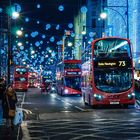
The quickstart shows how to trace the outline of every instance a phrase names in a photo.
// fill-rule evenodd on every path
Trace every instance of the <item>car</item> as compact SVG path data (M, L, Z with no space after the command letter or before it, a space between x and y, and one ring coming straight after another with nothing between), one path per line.
M45 92L46 91L45 86L44 82L43 84L42 82L40 85L41 92Z

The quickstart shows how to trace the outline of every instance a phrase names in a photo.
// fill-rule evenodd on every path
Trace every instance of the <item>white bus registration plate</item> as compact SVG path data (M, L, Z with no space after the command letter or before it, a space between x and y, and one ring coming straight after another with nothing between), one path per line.
M115 101L117 102L110 102L110 104L119 104L119 102Z

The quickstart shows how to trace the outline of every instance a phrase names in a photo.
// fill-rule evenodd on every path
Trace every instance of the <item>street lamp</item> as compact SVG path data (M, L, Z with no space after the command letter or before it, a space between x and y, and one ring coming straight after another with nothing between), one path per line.
M111 10L115 12L119 15L120 15L122 19L124 22L126 29L126 34L128 39L129 37L129 26L128 21L129 23L128 14L128 0L126 0L126 6L103 6L103 11L100 15L101 20L102 19L106 19L108 15L106 14L108 13L104 12L105 7L106 8ZM125 19L124 15L123 15L117 10L113 8L126 8L126 12L125 13L127 17L127 19Z
M23 43L19 42L17 44L19 47L23 45L21 44Z
M12 16L8 15L8 56L7 65L8 63L7 72L7 83L10 84L10 68L12 61L11 48L11 17ZM15 12L14 15L12 12L12 15L16 18L12 18L15 19L19 16L16 15L17 13L17 11L15 15ZM9 1L10 6L11 8L11 1Z
M17 30L16 33L19 37L20 36L23 34L21 30Z
M12 17L13 19L17 19L19 17L19 13L15 11L13 12L12 13Z

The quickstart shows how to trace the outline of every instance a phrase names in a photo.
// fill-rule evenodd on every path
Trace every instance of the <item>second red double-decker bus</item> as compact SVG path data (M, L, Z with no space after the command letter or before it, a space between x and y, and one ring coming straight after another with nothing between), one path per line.
M36 72L29 72L28 77L28 86L31 87L37 87L38 85L38 73Z
M24 66L16 66L14 69L14 77L13 86L16 91L27 91L28 89L28 68Z
M85 104L86 103L93 106L100 105L107 105L118 104L123 105L127 107L129 104L134 105L135 101L134 86L134 79L132 59L132 53L130 43L131 42L127 39L109 37L111 38L103 38L95 40L88 46L86 46L83 52L82 57L82 93Z
M57 90L60 95L77 94L81 95L81 60L65 60L61 62L57 65L56 77L57 85Z

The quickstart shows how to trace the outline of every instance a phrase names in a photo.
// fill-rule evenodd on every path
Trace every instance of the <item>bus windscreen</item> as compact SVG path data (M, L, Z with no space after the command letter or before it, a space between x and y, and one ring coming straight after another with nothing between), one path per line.
M105 40L100 40L95 43L94 46L94 58L110 58L113 59L111 58L121 57L119 56L124 57L131 57L130 55L131 53L130 46L126 40L119 39L115 39L109 38Z

